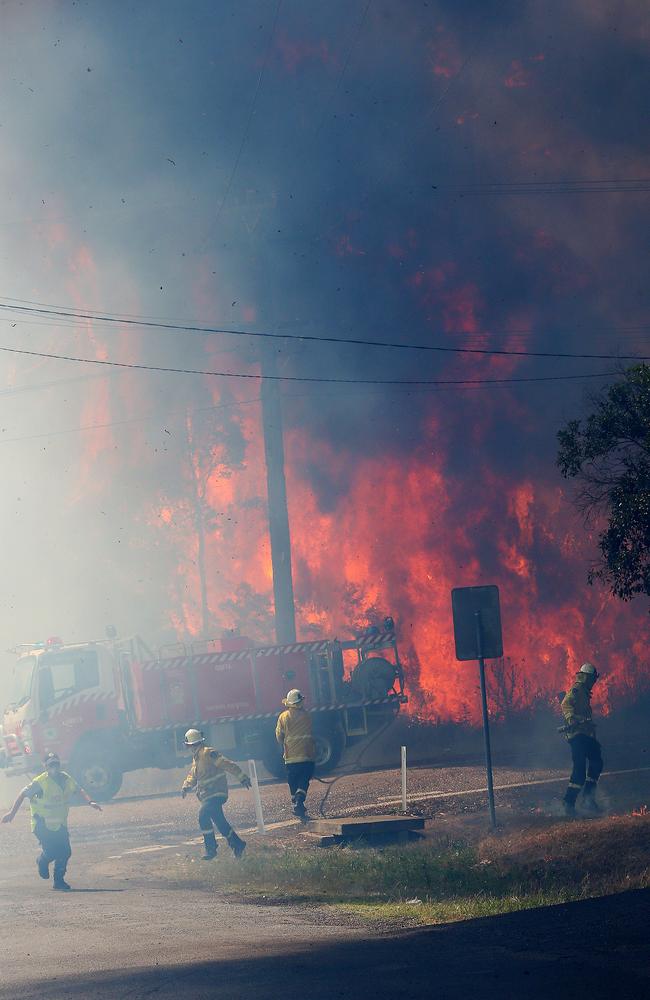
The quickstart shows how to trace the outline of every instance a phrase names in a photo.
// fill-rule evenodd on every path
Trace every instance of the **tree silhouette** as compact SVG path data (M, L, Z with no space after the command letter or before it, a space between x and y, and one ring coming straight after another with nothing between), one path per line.
M593 411L583 420L571 420L558 434L559 447L557 462L563 477L576 480L579 488L574 500L588 522L607 521L598 538L600 557L588 574L589 583L601 579L615 596L627 601L639 593L650 597L650 367L642 364L621 372L621 380L591 397Z

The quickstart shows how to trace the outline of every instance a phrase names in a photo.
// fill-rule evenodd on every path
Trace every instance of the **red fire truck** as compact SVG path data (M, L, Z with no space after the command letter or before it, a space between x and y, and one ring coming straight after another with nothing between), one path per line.
M234 759L258 759L276 776L282 775L282 763L274 735L275 721L287 689L297 687L304 692L308 709L313 715L320 771L335 767L346 745L366 739L394 716L405 701L404 678L391 618L389 631L373 629L351 641L324 640L271 646L254 646L240 636L165 647L153 652L140 638L65 644L59 639L17 647L10 699L1 721L7 774L35 774L46 751L57 751L67 768L96 800L106 801L118 792L125 772L146 768L173 768L185 765L188 758L182 740L187 727L202 728L209 742Z

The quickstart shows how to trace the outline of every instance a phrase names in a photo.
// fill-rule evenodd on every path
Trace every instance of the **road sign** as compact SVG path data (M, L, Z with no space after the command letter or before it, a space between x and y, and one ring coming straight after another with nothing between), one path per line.
M452 589L452 606L456 656L459 661L486 659L496 659L502 657L503 651L499 595L498 587L494 585L457 588Z
M488 799L491 824L495 829L496 821L486 684L484 659L495 659L503 656L503 649L498 586L491 585L452 589L452 607L456 653L457 660L478 660L479 668L485 751Z

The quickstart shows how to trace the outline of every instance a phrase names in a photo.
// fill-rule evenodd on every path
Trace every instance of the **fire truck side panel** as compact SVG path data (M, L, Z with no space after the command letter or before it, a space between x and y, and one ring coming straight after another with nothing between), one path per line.
M149 729L176 723L186 724L236 715L251 714L257 711L250 656L224 662L219 654L206 654L189 658L184 657L167 660L131 663L134 721L137 728Z
M302 652L276 653L270 652L265 655L255 654L255 669L258 704L257 711L270 713L283 711L282 700L289 689L299 688L309 702L313 701L310 681L308 653Z
M151 728L186 719L191 712L191 693L189 672L181 667L178 661L168 661L164 668L155 663L141 664L137 662L130 663L132 682L134 722L136 727Z
M196 702L189 718L215 720L221 718L256 713L256 703L255 682L251 657L247 654L244 658L221 662L218 656L207 658L210 662L204 662L202 657L194 657L193 673L195 677Z

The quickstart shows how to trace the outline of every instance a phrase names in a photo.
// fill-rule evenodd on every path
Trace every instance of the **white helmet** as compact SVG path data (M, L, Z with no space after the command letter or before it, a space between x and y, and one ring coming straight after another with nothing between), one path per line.
M284 703L289 706L295 706L300 704L303 700L303 695L299 689L291 689L287 694L285 700L284 698Z
M200 730L192 728L187 731L184 738L184 744L187 746L195 746L204 742L204 737Z
M598 673L595 666L589 662L584 662L580 668L579 673L585 674L596 678L598 677Z

